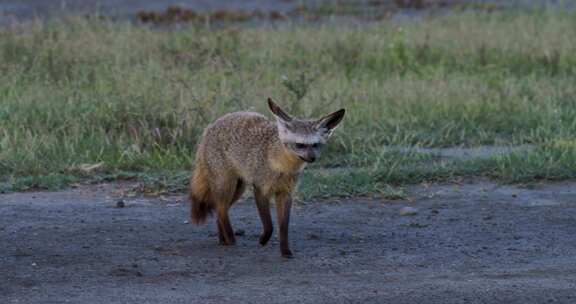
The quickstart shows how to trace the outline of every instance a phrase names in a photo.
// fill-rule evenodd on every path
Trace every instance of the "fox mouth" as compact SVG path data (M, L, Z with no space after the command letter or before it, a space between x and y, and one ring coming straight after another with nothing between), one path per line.
M316 159L315 157L306 158L306 157L299 156L300 159L305 162L309 163L313 163Z

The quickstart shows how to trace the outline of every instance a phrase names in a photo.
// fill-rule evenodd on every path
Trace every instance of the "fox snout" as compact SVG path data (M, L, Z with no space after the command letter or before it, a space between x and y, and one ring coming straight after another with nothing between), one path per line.
M316 145L296 144L296 148L294 151L298 156L300 159L308 163L310 163L315 162L315 161L318 157L320 153L319 148L320 150L320 145Z

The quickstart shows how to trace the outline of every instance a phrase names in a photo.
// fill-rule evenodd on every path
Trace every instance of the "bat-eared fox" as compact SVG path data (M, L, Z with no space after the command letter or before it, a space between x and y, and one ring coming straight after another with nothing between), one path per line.
M257 207L263 226L263 231L259 239L260 245L265 245L273 234L273 226L270 211L270 199L275 199L279 229L280 249L283 257L293 257L288 242L288 230L292 200L292 194L296 186L299 174L307 163L314 162L318 157L322 148L336 127L344 117L345 109L340 110L316 120L300 119L293 117L285 112L269 98L268 103L269 108L275 118L275 122L256 112L236 112L227 114L217 119L205 129L197 149L193 173L190 182L191 218L193 223L198 224L205 222L208 215L215 211L220 245L235 245L234 232L229 219L228 210L241 196L247 186L252 186Z

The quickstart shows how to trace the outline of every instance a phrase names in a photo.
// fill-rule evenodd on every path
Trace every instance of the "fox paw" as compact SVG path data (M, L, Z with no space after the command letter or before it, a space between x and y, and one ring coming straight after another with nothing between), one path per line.
M282 257L285 258L289 259L293 258L293 254L292 254L291 250L290 250L286 249L288 250L284 250L280 253L282 253Z
M261 246L265 246L267 244L271 237L271 234L269 235L264 234L259 237L259 242Z

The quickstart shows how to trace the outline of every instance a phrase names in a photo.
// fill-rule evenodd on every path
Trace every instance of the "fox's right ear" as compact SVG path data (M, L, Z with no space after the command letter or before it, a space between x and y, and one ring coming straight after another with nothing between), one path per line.
M289 122L293 120L291 116L286 113L270 98L268 98L268 105L270 110L276 118L280 120L285 122Z
M316 127L323 131L325 137L330 137L330 136L336 127L342 120L344 116L345 112L345 109L340 109L340 110L323 117L316 122Z

